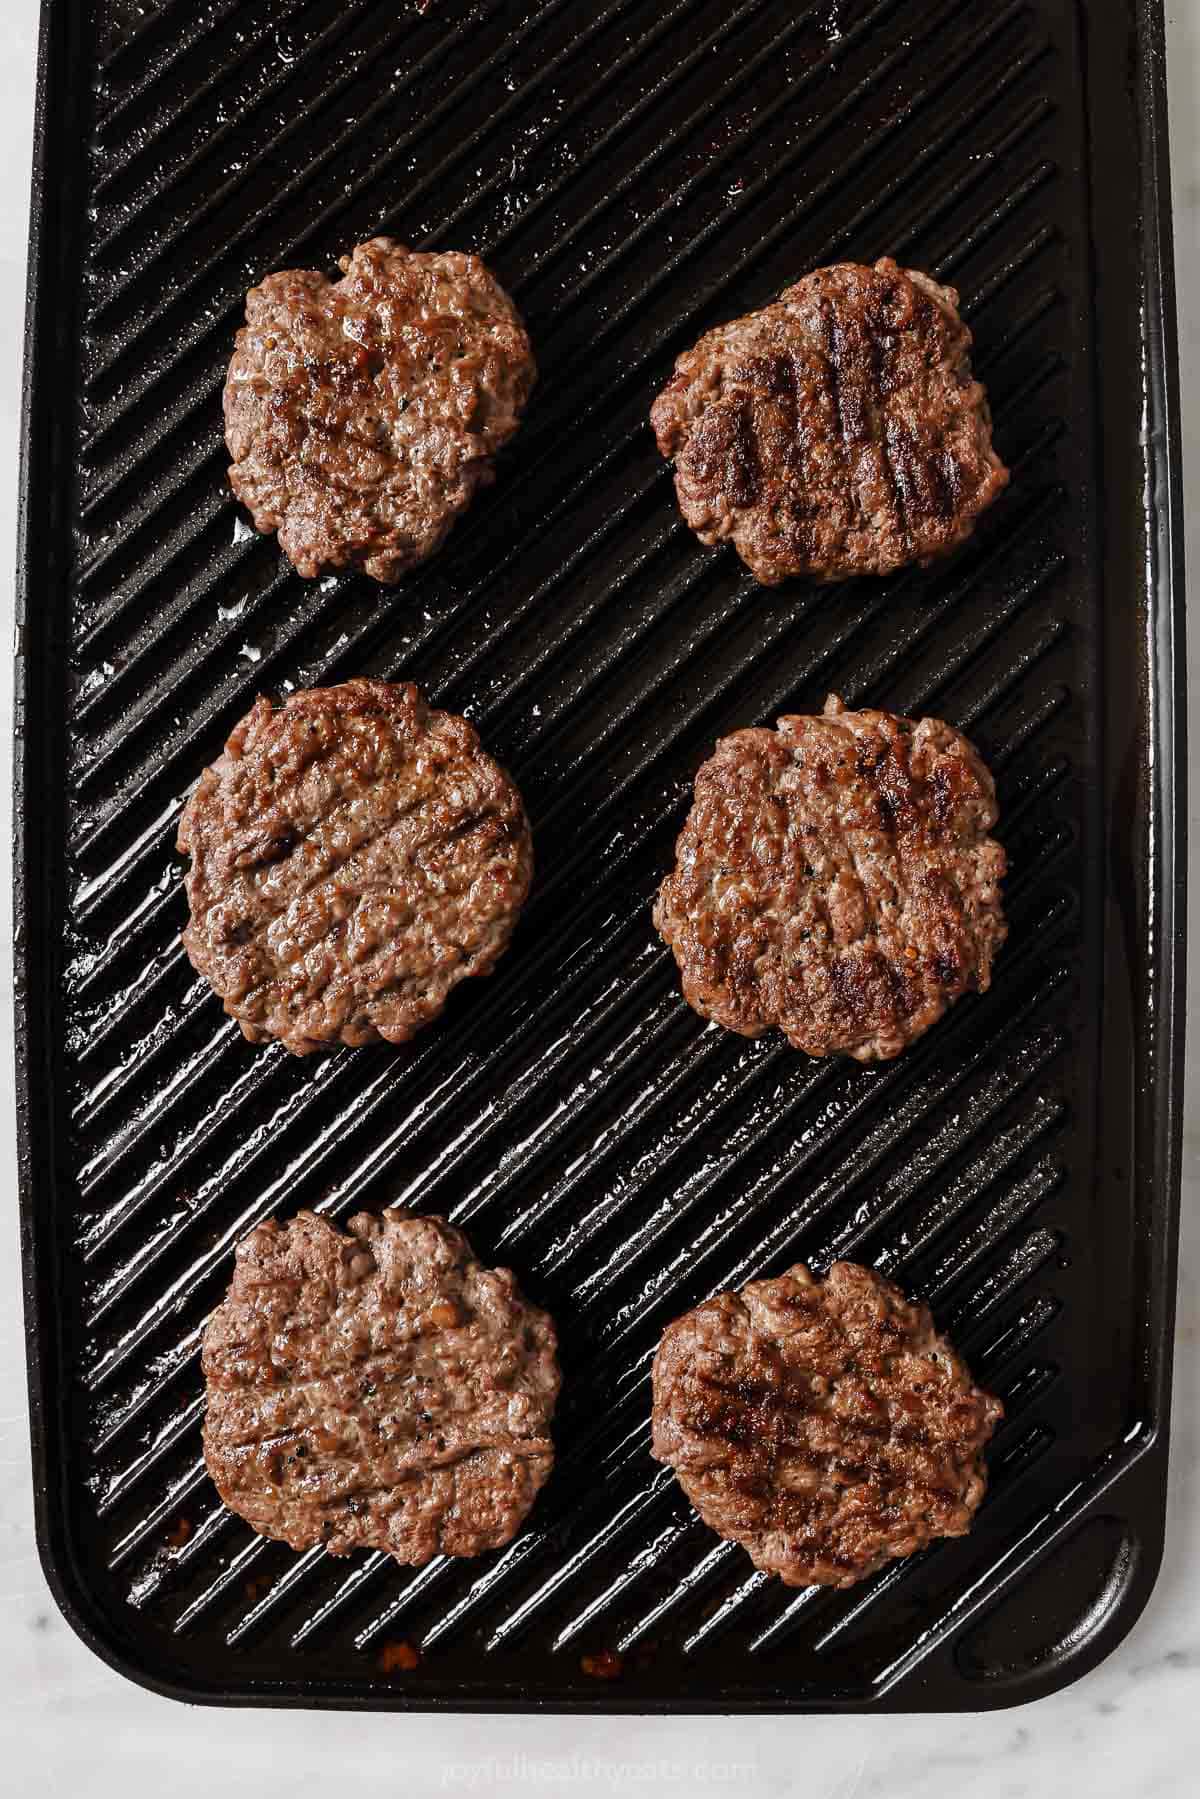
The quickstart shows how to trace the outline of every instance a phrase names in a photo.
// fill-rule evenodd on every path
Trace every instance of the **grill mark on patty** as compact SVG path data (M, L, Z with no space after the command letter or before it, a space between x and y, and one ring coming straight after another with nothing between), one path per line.
M352 849L330 866L310 875L302 874L299 886L289 885L280 895L276 911L267 912L253 931L251 940L258 947L264 947L272 927L289 912L297 900L309 898L324 887L336 888L338 875L357 857L368 858L372 850L381 845L404 821L418 811L427 794L418 794L388 818L386 822L371 831ZM339 820L350 815L348 803L331 814L317 818L299 835L291 834L291 848L287 853L287 860L302 869L303 848L319 833L332 830ZM241 873L260 866L270 866L283 859L282 855L267 855L248 865L238 860L235 864ZM255 900L269 907L274 896L255 886ZM409 854L403 859L408 867L418 866ZM344 925L345 920L335 920L331 930Z
M749 729L724 740L697 775L694 803L678 843L676 869L662 884L653 913L660 933L676 954L686 998L701 1015L753 1036L777 1024L796 1046L816 1056L838 1050L866 1059L895 1055L932 1024L967 987L985 988L1005 929L995 885L1003 872L1003 853L988 833L996 817L993 784L970 744L936 720L914 724L880 713L847 714L832 698L822 719L781 719L777 733Z
M332 283L316 272L289 270L270 275L247 295L245 326L239 331L224 394L230 484L263 532L277 531L281 547L305 577L350 565L387 584L436 551L479 487L491 478L492 458L515 431L537 375L528 338L511 301L478 258L457 253L414 253L386 237L362 243L342 262L343 280ZM409 413L407 429L394 428Z
M547 1428L558 1390L553 1328L545 1314L525 1302L507 1271L482 1270L453 1226L389 1211L380 1219L357 1216L344 1237L324 1220L303 1212L287 1226L261 1225L238 1248L231 1291L206 1328L202 1358L209 1399L204 1434L205 1459L225 1501L259 1530L300 1548L322 1541L338 1554L352 1547L380 1548L418 1565L438 1551L471 1555L511 1538L551 1468L554 1453Z
M255 1461L279 1462L285 1458L289 1464L320 1459L323 1468L333 1477L343 1472L352 1477L347 1492L386 1492L391 1484L363 1478L360 1464L348 1450L335 1455L336 1442L321 1441L322 1434L316 1422L320 1414L316 1405L324 1383L316 1376L292 1389L286 1384L270 1389L276 1393L310 1389L314 1396L314 1413L307 1422L275 1433L259 1436L234 1433L223 1437L223 1449L232 1453L255 1452ZM450 1446L431 1430L428 1442L419 1442L403 1456L391 1455L377 1430L366 1438L374 1452L386 1458L399 1476L413 1477L428 1469L451 1468L488 1454L511 1454L514 1459L553 1452L550 1437L484 1436ZM380 1396L402 1413L410 1396L406 1382L377 1382L372 1397Z
M755 436L750 417L751 403L747 396L735 393L723 406L712 408L706 413L689 446L688 454L700 477L718 482L733 504L745 507L756 502L760 492L760 470Z
M860 483L854 478L851 439L868 428L862 397L854 392L852 367L848 356L845 331L829 298L825 297L821 303L821 313L825 329L825 359L823 368L833 413L838 422L840 455L845 477L845 485L853 510L850 532L861 529L865 520ZM844 396L848 387L854 399L853 409L855 430L848 426ZM816 534L810 527L808 541L801 545L805 554L812 554L816 547Z
M674 377L655 402L651 416L661 452L676 459L676 489L684 518L707 544L729 537L758 579L770 585L796 574L829 581L864 573L889 573L911 561L926 563L957 548L1009 478L992 447L990 415L981 389L971 380L966 356L971 337L955 310L956 294L883 260L871 269L848 263L817 271L787 289L777 302L710 332L678 360Z
M180 822L179 847L194 858L186 880L192 917L183 939L189 956L250 1034L281 1036L287 1047L304 1054L322 1041L361 1041L360 1031L411 1032L439 1012L447 990L463 973L486 972L507 944L528 883L531 860L527 823L515 788L481 749L472 729L448 714L430 714L415 689L365 681L299 695L277 708L262 700L232 736L224 758L203 777ZM329 1006L333 1020L323 1037L316 1017L295 1037L299 1016L318 1005ZM270 817L270 808L301 804L316 811L306 824ZM407 932L421 969L408 974L396 947ZM469 784L470 799L450 809L444 793L456 779ZM308 869L305 854L315 844L325 865ZM254 805L269 811L262 823L245 821ZM406 825L421 825L412 842L401 841ZM396 1016L396 1006L416 1007L420 1017ZM354 817L363 803L370 809L364 828ZM430 971L427 958L440 948L442 961ZM499 878L474 893L481 874ZM334 850L341 832L351 839L349 848ZM359 870L349 887L342 879L353 864ZM329 960L315 969L311 959L320 952ZM287 941L270 941L281 927ZM306 780L320 791L304 795ZM292 913L299 938L287 927Z
M885 411L881 428L876 431L875 440L882 456L882 465L887 478L892 504L906 552L912 554L913 534L910 522L906 492L903 486L894 451L893 434L896 429L895 420ZM889 366L890 354L881 338L868 328L868 353L875 378L881 392L889 398L897 385Z
M848 1585L939 1535L963 1534L985 1490L982 1451L1002 1412L998 1402L975 1387L957 1355L934 1331L930 1315L869 1269L838 1262L824 1281L814 1281L802 1264L781 1276L705 1302L666 1330L654 1363L654 1455L673 1469L709 1526L746 1547L756 1564L792 1584Z

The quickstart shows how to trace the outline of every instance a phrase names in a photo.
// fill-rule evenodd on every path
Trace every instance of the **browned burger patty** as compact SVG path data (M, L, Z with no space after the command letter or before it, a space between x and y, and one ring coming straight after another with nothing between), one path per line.
M1001 1402L977 1388L949 1342L936 1334L927 1307L908 1303L898 1289L869 1269L840 1261L819 1281L800 1263L787 1273L711 1299L672 1324L662 1337L653 1368L653 1455L674 1469L689 1499L711 1529L745 1546L755 1564L792 1586L825 1585L847 1587L939 1537L965 1535L987 1487L982 1452L1002 1415Z
M461 716L430 710L415 686L356 679L341 686L295 692L277 707L262 697L233 732L219 761L204 772L180 819L178 848L193 859L185 880L191 917L182 939L188 956L253 1043L276 1039L296 1055L339 1044L403 1043L440 1014L450 989L467 976L489 974L510 941L532 878L532 846L521 795Z
M675 459L675 482L682 515L705 544L729 538L759 581L770 586L798 574L829 582L929 562L959 547L1010 477L993 448L985 389L971 376L969 331L958 316L956 292L884 258L872 268L848 263L817 270L787 289L774 304L711 331L677 361L675 375L654 404L651 419L662 455Z
M348 1236L306 1211L284 1226L269 1220L239 1244L230 1292L208 1321L201 1358L208 1391L203 1445L208 1469L226 1505L263 1534L302 1550L318 1543L337 1555L358 1547L386 1551L402 1563L423 1564L437 1553L469 1557L509 1541L523 1522L554 1463L550 1427L560 1383L553 1324L547 1314L523 1300L511 1271L483 1269L460 1232L442 1221L390 1211L351 1219Z
M862 1061L894 1057L925 1031L966 991L988 989L993 958L1007 934L998 887L1006 868L1003 848L988 834L997 821L994 782L975 750L958 732L938 720L909 721L881 711L847 712L833 695L821 717L783 717L775 729L745 729L722 740L696 776L694 803L678 842L676 867L660 888L653 919L679 964L685 998L700 1015L749 1037L778 1026L796 1048L818 1057L840 1050Z
M511 300L477 256L456 253L415 253L387 238L375 238L341 260L344 279L332 283L320 272L293 270L273 274L250 292L223 396L231 485L262 533L277 531L280 546L301 575L313 577L325 570L355 567L388 584L435 552L479 488L493 479L493 456L514 434L537 375L530 342Z

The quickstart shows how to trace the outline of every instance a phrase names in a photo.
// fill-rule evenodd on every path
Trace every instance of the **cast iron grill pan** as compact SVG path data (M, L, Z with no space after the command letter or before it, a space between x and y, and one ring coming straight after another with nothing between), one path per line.
M21 1146L40 1536L51 1583L82 1634L134 1677L184 1697L252 1703L665 1709L980 1708L1058 1686L1103 1654L1145 1603L1161 1548L1176 1204L1180 811L1171 547L1172 341L1158 9L1124 4L717 0L438 4L48 0L45 14L30 321L18 733ZM524 1533L502 1553L404 1571L383 1556L292 1555L224 1512L201 1468L198 1337L248 1227L305 1203L335 1218L390 1203L447 1214L558 1317L566 1380L555 1474ZM409 1049L304 1060L248 1048L183 958L181 864L172 847L180 800L254 696L366 674L418 680L436 704L467 712L528 797L540 874L513 952ZM648 916L700 761L722 731L819 706L831 689L851 703L944 715L979 742L1000 780L1012 934L994 982L897 1063L870 1070L707 1029L688 1009ZM684 529L645 417L679 350L823 261L888 253L960 287L1013 483L957 562L890 581L766 591ZM925 1297L1008 1407L976 1531L841 1594L786 1591L708 1533L648 1451L649 1361L663 1325L716 1289L839 1254L868 1261ZM390 594L352 575L303 583L235 507L225 486L219 391L247 286L277 266L322 266L380 230L416 246L477 248L514 293L532 331L543 379L516 447L444 553ZM399 1639L420 1647L417 1669L384 1675L380 1657ZM620 1678L593 1680L582 1658L616 1652Z

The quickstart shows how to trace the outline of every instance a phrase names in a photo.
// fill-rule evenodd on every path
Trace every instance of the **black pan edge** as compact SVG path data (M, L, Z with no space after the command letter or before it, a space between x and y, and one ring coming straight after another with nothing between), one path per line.
M61 750L46 728L54 622L39 599L54 557L60 495L54 488L54 346L73 325L59 305L59 271L71 261L75 223L69 126L79 98L72 90L74 20L69 0L44 0L39 57L22 419L16 615L14 798L15 1041L22 1250L37 1540L48 1582L69 1624L98 1656L147 1689L190 1703L360 1708L363 1695L320 1689L285 1691L261 1685L211 1689L160 1674L137 1660L94 1602L86 1572L72 1557L55 1463L63 1374L57 1283L43 1218L56 1181L55 1048L46 1031L50 907L45 885L56 866L52 809L42 802L62 779ZM972 1710L1021 1704L1061 1689L1098 1664L1130 1630L1150 1597L1161 1558L1177 1261L1183 1089L1186 894L1186 733L1181 469L1162 0L1139 0L1138 23L1143 145L1143 269L1148 386L1147 475L1159 500L1153 514L1151 616L1154 866L1149 879L1156 901L1151 1019L1143 1092L1152 1266L1153 1424L1111 1476L1018 1559L979 1603L989 1605L1086 1515L1115 1508L1138 1515L1142 1548L1138 1567L1104 1626L1077 1654L1002 1692L972 1690ZM681 1701L654 1706L604 1690L594 1700L434 1700L373 1693L366 1703L379 1708L631 1712L723 1712L729 1707ZM868 1710L931 1709L901 1677ZM790 1709L766 1697L747 1711ZM938 1653L949 1675L952 1637Z

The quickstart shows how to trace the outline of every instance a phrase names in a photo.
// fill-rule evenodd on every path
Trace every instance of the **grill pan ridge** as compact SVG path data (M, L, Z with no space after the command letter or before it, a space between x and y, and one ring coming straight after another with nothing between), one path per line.
M1047 1693L1086 1671L1127 1631L1151 1591L1162 1547L1178 1199L1184 839L1180 514L1161 10L1158 1L699 0L385 5L382 0L45 1L38 92L18 582L16 875L19 1153L38 1537L50 1585L80 1635L135 1680L191 1701L343 1707L728 1711L984 1709ZM521 1536L491 1557L404 1571L377 1553L342 1561L261 1541L221 1508L201 1466L198 1338L241 1235L262 1216L394 1204L447 1214L558 1319L565 1376L555 1473ZM466 712L527 795L540 871L512 952L411 1047L305 1060L247 1047L185 962L175 822L184 792L255 696L362 674L417 679L435 704ZM828 690L856 703L942 715L976 739L998 775L1011 932L989 995L963 1002L903 1059L880 1068L822 1062L703 1026L648 918L700 762L723 731L820 706ZM758 590L732 554L705 551L682 526L645 415L682 347L825 260L888 254L959 286L1013 484L953 565L884 582ZM649 1359L666 1322L724 1286L840 1255L866 1260L924 1298L1007 1408L976 1530L842 1593L786 1590L706 1531L649 1451ZM303 583L236 510L225 486L219 391L246 287L275 267L321 266L383 229L415 246L479 250L529 323L542 378L517 444L442 554L388 594L353 574ZM387 1675L379 1658L399 1638L419 1646L419 1667ZM583 1657L615 1650L620 1678L589 1679Z

